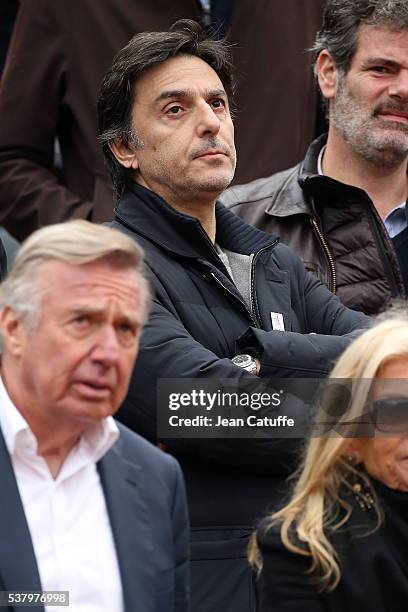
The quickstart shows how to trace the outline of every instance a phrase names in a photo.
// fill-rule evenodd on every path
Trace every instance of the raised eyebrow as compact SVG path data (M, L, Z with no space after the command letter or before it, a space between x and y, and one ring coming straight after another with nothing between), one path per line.
M209 90L206 95L209 97L223 97L226 99L227 99L227 95L224 89L216 89L214 90Z
M103 309L102 309L95 307L89 307L83 306L85 307L79 307L72 310L72 314L76 316L81 315L95 314L99 314L103 312Z
M100 316L104 314L105 310L102 308L92 307L88 307L84 306L84 307L77 308L72 311L71 316L93 315ZM134 317L130 315L126 315L122 317L122 322L126 323L132 326L139 327L141 326L141 322L140 318Z
M155 99L154 102L157 103L164 100L172 98L181 98L190 97L192 96L192 92L188 90L182 90L178 89L180 90L169 90L161 92Z
M174 90L167 90L162 92L156 97L154 101L156 104L164 100L175 98L193 98L197 96L197 92L187 89L178 89ZM205 97L223 97L226 99L228 98L224 89L216 89L212 90L207 90L203 93Z

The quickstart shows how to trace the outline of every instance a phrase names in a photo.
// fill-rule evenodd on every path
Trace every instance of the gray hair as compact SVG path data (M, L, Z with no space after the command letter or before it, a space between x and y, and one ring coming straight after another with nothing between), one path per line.
M24 323L28 331L33 331L38 322L40 306L46 289L38 279L42 264L53 261L58 261L73 265L81 265L97 262L104 262L117 269L127 269L134 270L139 283L142 307L142 322L146 320L149 312L152 294L150 283L146 277L144 270L143 251L132 238L118 231L105 226L94 224L84 220L75 220L48 226L36 231L24 241L6 278L0 285L0 309L8 306L14 310Z
M360 25L385 26L395 31L401 31L408 27L408 0L327 0L323 17L322 29L318 32L313 49L315 56L315 61L322 50L327 49L338 68L345 74L349 69L357 47L358 39L358 32Z

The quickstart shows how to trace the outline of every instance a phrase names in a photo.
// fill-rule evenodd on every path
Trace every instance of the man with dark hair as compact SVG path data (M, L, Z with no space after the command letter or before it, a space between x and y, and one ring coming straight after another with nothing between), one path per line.
M139 358L127 398L118 418L153 441L157 439L157 393L160 379L227 379L237 384L275 377L325 376L349 340L345 335L368 323L364 315L348 310L316 279L306 272L296 254L264 233L248 225L215 201L232 179L235 165L234 133L229 104L233 84L229 51L224 43L207 38L196 22L180 21L167 32L149 32L135 36L116 57L103 82L98 107L101 138L119 198L113 225L135 238L142 245L156 293L153 309L142 337ZM192 610L203 612L247 612L255 609L253 577L246 563L246 543L257 516L261 516L267 505L280 498L279 486L286 474L285 464L293 460L293 446L285 439L165 439L166 448L180 459L185 475L192 522Z
M266 231L279 236L303 258L306 268L314 272L347 306L372 314L383 310L392 298L405 295L408 285L407 169L408 147L408 3L404 0L328 0L325 10L322 30L318 33L314 47L316 55L315 70L322 95L328 107L329 132L312 143L304 161L295 167L275 175L230 189L222 197L223 202L245 220Z
M303 154L315 128L316 96L303 49L311 45L321 14L321 0L276 0L269 2L262 0L170 0L141 1L129 0L0 0L0 33L6 22L5 7L11 3L19 8L0 85L0 223L19 241L39 227L73 218L85 218L94 222L110 220L113 209L113 190L99 145L95 107L100 83L115 54L134 34L148 30L165 30L178 18L203 19L220 33L226 32L234 47L235 62L240 66L240 83L236 92L242 111L237 119L240 160L236 181L242 183L291 165ZM300 127L297 140L286 140L285 127L292 124L295 117ZM262 96L263 107L257 109L255 125L250 111L254 97ZM271 64L270 60L285 43L285 60ZM263 154L253 161L258 137L264 137ZM277 97L273 85L276 81L285 83ZM270 158L277 160L270 171ZM303 99L295 94L300 89Z
M121 147L126 155L129 148L144 149L144 144L135 133L133 127L133 101L135 93L129 85L141 77L143 72L165 61L178 56L189 56L198 58L210 66L218 75L225 91L219 91L223 96L232 97L234 86L231 60L227 48L210 38L200 40L201 30L198 26L190 32L186 25L184 30L171 29L165 40L162 32L148 32L131 40L123 50L104 80L98 104L99 110L99 126L103 151L112 177L116 195L120 197L128 179L132 180L135 168L129 163L123 163ZM232 179L235 166L235 150L230 142L230 150L223 165L229 165L228 184ZM221 99L217 100L215 91L213 106L218 106L220 112L224 106ZM157 102L171 100L171 92L167 92ZM178 106L170 114L178 115ZM184 190L187 177L182 176Z

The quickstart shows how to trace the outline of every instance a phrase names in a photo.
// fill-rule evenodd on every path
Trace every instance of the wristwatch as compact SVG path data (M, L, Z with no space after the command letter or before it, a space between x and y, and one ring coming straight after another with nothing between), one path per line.
M238 354L230 360L236 365L244 369L250 373L255 374L257 373L257 364L255 360L251 355L247 354Z

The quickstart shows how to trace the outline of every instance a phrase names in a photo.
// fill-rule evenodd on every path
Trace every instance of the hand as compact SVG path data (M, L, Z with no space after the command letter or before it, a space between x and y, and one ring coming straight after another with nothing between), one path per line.
M257 358L255 358L256 366L256 375L259 376L259 374L261 366L260 360Z

